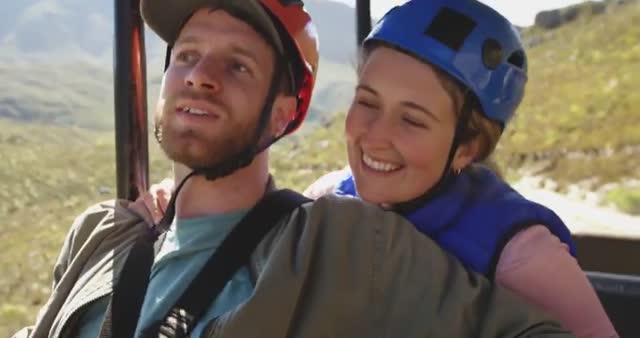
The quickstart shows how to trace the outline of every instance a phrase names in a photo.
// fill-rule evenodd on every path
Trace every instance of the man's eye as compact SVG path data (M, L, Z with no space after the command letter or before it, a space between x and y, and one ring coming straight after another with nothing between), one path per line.
M197 54L195 52L189 51L181 51L176 54L176 61L183 63L189 64L194 62L197 58Z
M231 66L230 64L231 69L235 72L246 73L250 73L250 71L248 67L242 63L233 61L235 62L231 62Z
M367 108L375 108L375 105L367 100L359 99L355 102L359 105L363 106Z

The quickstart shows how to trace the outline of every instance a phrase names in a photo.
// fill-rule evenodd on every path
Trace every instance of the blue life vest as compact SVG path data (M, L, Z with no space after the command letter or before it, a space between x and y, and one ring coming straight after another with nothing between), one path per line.
M547 226L551 232L569 247L571 255L575 256L575 247L569 230L562 221L553 211L546 207L526 199L486 167L475 166L457 176L441 191L422 205L404 215L421 232L427 235L449 252L457 257L467 268L483 274L489 278L493 278L498 260L504 247L515 234L529 226L539 224ZM357 196L353 176L349 173L337 186L334 192L341 195Z

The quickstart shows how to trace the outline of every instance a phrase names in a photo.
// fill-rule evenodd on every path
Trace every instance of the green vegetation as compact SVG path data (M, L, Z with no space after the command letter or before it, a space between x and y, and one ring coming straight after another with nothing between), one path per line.
M283 140L274 146L271 156L272 171L279 186L291 188L302 191L322 175L326 173L344 168L347 162L346 151L346 144L343 136L344 124L344 114L338 114L329 122L322 126L313 123L309 128L301 130L299 134L295 134Z
M611 13L596 15L582 15L573 22L554 30L545 31L536 27L522 33L525 40L541 40L539 44L528 50L530 79L524 101L513 122L506 130L496 155L497 161L507 169L519 168L534 161L536 157L549 159L552 163L544 174L559 180L560 185L595 177L604 184L622 176L637 176L638 152L615 156L602 154L619 153L623 150L640 144L640 113L636 110L640 105L640 93L636 90L640 85L640 18L640 3L634 2L623 6L611 7ZM584 154L573 159L567 153Z
M0 166L0 180L3 184L0 194L0 212L3 234L0 238L0 246L6 250L0 257L0 264L4 277L0 278L0 297L3 301L0 307L0 336L7 337L20 326L32 321L38 307L45 302L50 292L52 269L63 239L75 216L93 203L115 197L115 152L113 134L108 132L99 132L67 127L57 127L10 122L0 119L0 156L3 160ZM152 179L157 181L169 173L169 164L160 157L157 147L153 147L152 165L155 169Z
M0 336L7 337L21 327L33 322L37 310L46 300L50 292L52 267L63 239L74 217L91 204L115 197L115 167L111 76L107 71L88 62L53 66L45 64L0 64L0 126L0 181L4 185L0 192L0 215L3 232L0 242L5 251L0 258L3 274L0 280ZM506 130L495 159L509 178L514 179L537 166L537 173L553 179L562 186L586 180L595 181L594 187L639 178L640 156L640 114L636 109L640 104L640 40L640 6L637 2L612 9L610 13L597 16L583 15L573 22L554 30L528 29L524 34L525 38L539 38L543 41L529 50L530 82L524 103L512 125ZM344 167L346 159L343 131L343 113L307 125L297 134L283 140L274 147L271 159L278 186L302 190L324 173ZM621 187L608 192L607 200L630 213L640 213L640 190ZM170 167L151 137L151 182L157 182L168 175ZM331 78L343 76L351 66L330 67L332 75L322 80L337 95L350 95L348 89L331 84ZM158 83L156 76L151 76L150 99L155 97ZM333 94L327 91L324 103L328 107ZM54 122L58 126L42 126L43 121ZM148 107L153 107L156 103L151 99Z
M0 257L4 277L0 278L0 336L7 337L20 327L32 322L37 309L45 302L50 292L52 268L65 235L74 218L91 204L115 197L115 149L113 133L101 131L90 131L78 128L46 126L32 123L18 123L0 119L0 158L5 159L0 165L0 182L4 183L0 193L3 236L0 236L0 246L6 250ZM329 129L322 129L303 142L297 137L283 140L273 151L272 161L279 186L304 189L318 174L344 166L344 148L341 137L326 140ZM151 182L156 182L170 174L170 166L153 139L150 137Z
M0 167L0 181L4 184L0 192L3 235L0 239L0 245L5 248L5 253L0 258L4 278L0 278L0 297L3 301L0 307L0 335L7 337L17 326L33 319L36 308L45 302L50 292L52 266L66 232L74 217L90 203L113 196L113 174L115 169L112 143L95 138L92 133L72 128L45 127L38 125L10 123L0 120L0 158L4 159ZM105 187L104 194L100 194L99 187Z
M630 214L640 215L640 188L630 188L626 189L618 188L611 191L607 194L607 200L615 205L620 209Z

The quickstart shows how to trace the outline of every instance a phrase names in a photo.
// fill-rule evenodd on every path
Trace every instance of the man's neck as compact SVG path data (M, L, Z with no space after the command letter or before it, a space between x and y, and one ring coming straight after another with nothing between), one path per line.
M268 155L265 151L255 157L252 163L248 166L239 170L228 176L211 181L200 175L190 177L179 193L176 202L176 218L190 218L221 214L253 207L263 196L269 179L268 164ZM190 173L190 169L178 163L173 165L176 187L185 176Z

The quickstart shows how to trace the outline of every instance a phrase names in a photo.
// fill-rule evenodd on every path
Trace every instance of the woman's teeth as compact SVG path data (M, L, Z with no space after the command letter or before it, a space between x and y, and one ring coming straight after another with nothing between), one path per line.
M400 166L395 164L383 162L375 160L366 154L363 153L363 154L362 158L364 163L369 167L375 170L384 172L388 172L396 170L401 167Z

